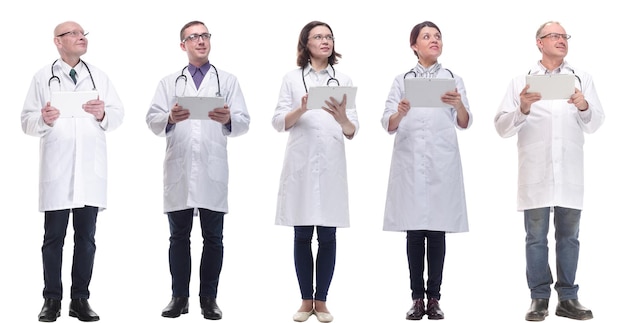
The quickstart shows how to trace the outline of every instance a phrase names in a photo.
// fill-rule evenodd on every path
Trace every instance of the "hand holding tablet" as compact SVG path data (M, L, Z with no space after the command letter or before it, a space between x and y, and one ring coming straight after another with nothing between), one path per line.
M178 97L177 102L179 106L190 111L189 119L208 120L209 118L208 114L216 108L224 108L224 97Z

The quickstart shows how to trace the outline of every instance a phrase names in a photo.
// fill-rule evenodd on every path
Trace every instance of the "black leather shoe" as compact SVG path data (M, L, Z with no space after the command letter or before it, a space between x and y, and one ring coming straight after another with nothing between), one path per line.
M406 317L407 320L421 320L423 316L424 316L426 312L424 302L422 298L414 300L413 304L410 310L407 312Z
M438 300L435 298L429 298L428 300L426 314L428 315L428 319L433 320L437 320L444 319L444 314L440 308Z
M57 299L45 298L44 303L40 312L38 318L40 322L54 322L60 315L61 301Z
M531 304L526 314L525 319L528 321L543 321L548 315L548 307L549 299L532 299Z
M592 319L593 317L592 311L588 309L581 305L577 299L571 299L569 300L559 301L558 306L557 304L555 315L565 317L578 320L585 320Z
M78 318L78 320L86 322L98 321L100 319L98 315L92 310L86 298L82 298L78 299L72 299L70 305L69 316Z
M200 297L200 301L201 311L205 319L214 320L220 320L222 317L222 313L216 302L215 298L205 297Z
M188 314L188 297L172 297L172 298L168 305L163 309L162 314L163 317L174 318L178 317L182 314Z

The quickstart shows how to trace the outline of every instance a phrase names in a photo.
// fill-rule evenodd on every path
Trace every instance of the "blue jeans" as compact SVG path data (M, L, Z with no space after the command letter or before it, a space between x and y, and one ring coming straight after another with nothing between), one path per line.
M199 296L216 298L219 279L223 261L223 231L224 213L205 209L198 209L203 240L203 246L200 267L200 287ZM191 272L191 259L190 236L192 229L194 209L188 209L168 213L170 232L169 263L172 280L172 297L189 297L189 288Z
M86 206L85 207L72 209L73 216L74 244L71 277L72 282L70 295L72 299L83 298L90 298L89 286L92 276L96 248L95 241L95 236L98 207ZM63 293L61 273L62 269L62 259L65 236L69 220L70 208L65 210L45 211L44 236L42 249L42 254L44 277L44 284L43 297L61 300Z
M417 230L407 231L407 254L410 276L410 284L412 292L412 299L423 299L425 294L429 298L440 299L440 289L442 282L442 276L446 249L445 232L441 231ZM427 274L428 276L425 287L424 279L425 257L428 265Z
M313 287L314 269L314 264L311 244L314 230L314 226L294 226L294 261L302 299L307 300L315 299L321 301L326 301L329 288L334 272L336 257L336 227L325 227L317 226L318 250L315 264L316 280L316 285L315 292Z
M550 285L554 282L548 259L548 240L547 235L549 231L550 213L550 207L524 210L524 217L526 233L526 271L528 286L531 292L531 299L543 298L549 300L551 293ZM557 279L555 286L560 301L572 299L577 299L578 286L575 281L579 255L579 229L581 210L558 207L554 207L554 222L556 246L556 257Z

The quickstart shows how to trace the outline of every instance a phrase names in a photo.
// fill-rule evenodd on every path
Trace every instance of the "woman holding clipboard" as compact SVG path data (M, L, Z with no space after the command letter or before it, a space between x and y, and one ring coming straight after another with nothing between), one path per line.
M420 320L425 314L430 319L443 319L444 315L439 305L444 260L446 247L445 234L449 232L468 232L468 225L461 160L456 134L456 130L464 130L472 124L472 118L462 78L443 68L438 61L443 46L442 35L438 27L429 20L415 25L410 34L410 45L418 59L417 64L411 71L399 75L395 78L387 99L381 123L384 129L395 137L386 201L383 231L407 232L407 253L413 304L406 316L406 320ZM457 89L441 94L441 100L446 106L428 107L413 106L406 97L404 82L406 77L429 78L453 78ZM427 261L428 279L424 283L425 257Z
M336 227L349 227L348 189L344 137L351 140L357 132L359 127L356 110L346 99L328 98L324 107L307 107L308 91L311 87L333 85L352 86L351 78L333 69L341 55L335 51L334 36L329 24L313 20L302 28L298 43L297 69L287 73L284 77L272 123L277 132L289 132L278 194L275 224L294 227L294 255L296 274L300 288L302 303L292 319L298 322L306 321L313 314L321 322L331 322L333 318L326 305L326 299L335 268L336 244ZM317 233L318 247L315 263L311 244L314 233Z

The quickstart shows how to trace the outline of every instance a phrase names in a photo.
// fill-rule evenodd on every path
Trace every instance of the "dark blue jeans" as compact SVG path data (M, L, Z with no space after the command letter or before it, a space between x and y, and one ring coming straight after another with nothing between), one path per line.
M407 253L410 275L410 282L413 300L423 298L425 294L429 298L441 299L440 290L442 282L442 276L446 249L445 232L439 231L417 230L413 231L407 231ZM428 264L426 288L424 282L424 271L425 255Z
M294 255L295 267L301 293L302 299L309 300L313 299L325 302L334 272L336 257L336 227L325 227L317 226L318 249L315 264L315 270L316 286L315 291L313 286L314 272L314 263L312 249L312 240L315 226L294 226Z
M203 246L200 267L200 287L199 296L216 298L219 279L223 261L223 231L224 213L205 209L198 209L203 240ZM190 236L193 223L193 209L188 209L168 213L170 232L169 263L172 280L172 297L189 297L189 288L191 272Z
M74 236L74 245L71 275L72 282L70 295L72 299L83 298L90 298L89 286L92 276L93 267L96 248L95 241L95 236L98 207L86 206L85 207L72 209ZM45 212L44 235L42 250L42 254L44 277L44 283L43 298L62 299L63 291L61 274L63 249L70 213L70 209Z

